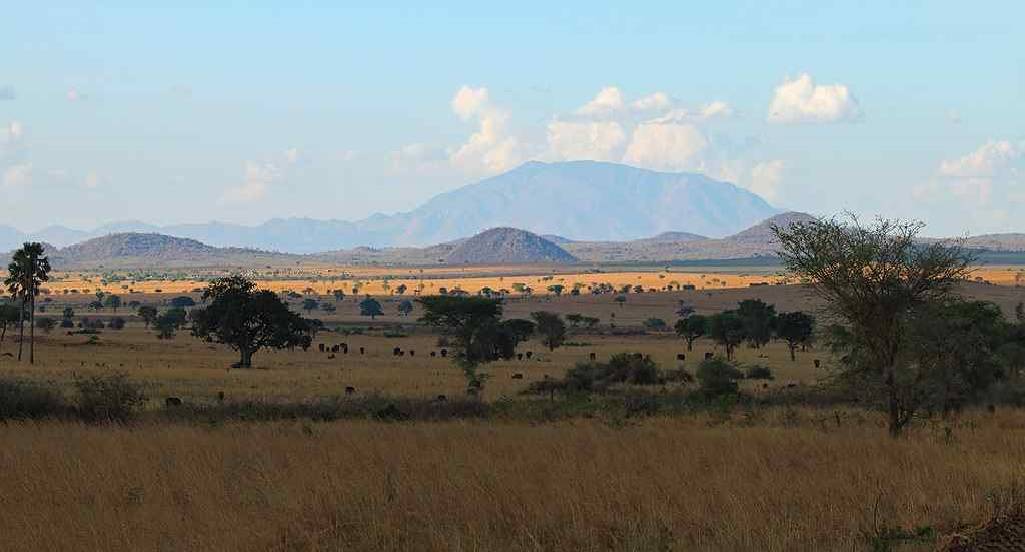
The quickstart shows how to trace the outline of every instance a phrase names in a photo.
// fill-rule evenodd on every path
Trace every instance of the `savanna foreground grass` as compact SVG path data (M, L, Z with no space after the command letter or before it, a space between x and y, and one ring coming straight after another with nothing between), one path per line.
M0 426L0 530L4 550L852 550L871 548L872 538L890 528L930 527L942 532L989 517L992 499L1011 488L1025 476L1025 412L968 413L950 433L921 425L902 440L889 439L874 415L849 413L837 425L830 412L769 410L757 416L658 418L619 426L584 420L536 426L496 423L389 424L370 422L237 424L209 427L176 424L100 427L58 422L16 422Z

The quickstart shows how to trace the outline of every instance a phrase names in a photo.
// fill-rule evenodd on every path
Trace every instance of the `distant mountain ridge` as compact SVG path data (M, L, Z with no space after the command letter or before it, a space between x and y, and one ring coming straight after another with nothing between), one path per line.
M240 267L293 265L302 262L355 265L426 266L504 264L612 263L627 262L655 263L679 261L716 261L775 257L778 246L771 227L815 220L813 216L803 213L789 212L776 215L725 238L711 238L673 233L626 241L581 241L563 240L559 242L516 228L494 228L468 238L461 238L426 247L400 247L382 248L360 247L303 255L271 252L244 248L218 248L196 240L151 233L120 233L92 239L63 249L46 243L46 250L55 268L62 270L75 268ZM1025 252L1025 234L973 236L965 241L966 247L985 252L1010 253Z
M26 235L12 229L0 229L0 250L11 249L26 239L47 241L62 247L87 239L114 233L155 233L194 239L215 247L242 247L294 253L310 253L353 248L359 246L382 247L429 246L473 235L492 227L512 227L540 234L552 234L575 240L623 240L644 238L671 231L713 236L726 236L779 212L760 197L734 185L697 174L657 172L618 164L589 161L556 163L529 162L505 173L436 196L412 211L390 215L377 214L358 221L320 220L305 218L273 219L254 227L216 222L159 227L139 221L116 222L87 232L54 226Z

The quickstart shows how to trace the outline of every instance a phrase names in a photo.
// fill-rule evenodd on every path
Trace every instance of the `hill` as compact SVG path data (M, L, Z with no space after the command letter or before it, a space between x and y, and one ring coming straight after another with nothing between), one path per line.
M555 163L529 162L508 172L436 196L412 211L390 215L378 214L358 221L320 220L305 218L273 219L254 227L215 222L158 227L137 221L114 223L86 232L55 226L25 237L46 240L63 247L84 239L115 233L157 233L198 240L208 245L223 247L233 246L294 253L309 253L349 249L360 246L381 247L423 247L472 235L489 228L505 226L577 240L633 240L671 231L723 237L779 212L758 196L734 185L697 174L657 172L618 164L588 161ZM8 238L7 248L18 245ZM0 247L5 236L0 231Z
M474 265L499 264L572 263L578 260L554 243L533 233L513 228L494 228L476 235L458 245L446 258L447 264L470 264Z
M46 250L54 267L58 269L106 267L130 268L244 265L286 261L294 257L248 249L212 247L195 240L152 233L120 233L92 239L64 248L47 245Z

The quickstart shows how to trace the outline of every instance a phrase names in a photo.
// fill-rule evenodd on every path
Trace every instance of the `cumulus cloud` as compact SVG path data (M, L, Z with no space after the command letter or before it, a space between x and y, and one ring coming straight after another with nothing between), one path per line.
M768 121L772 123L828 123L858 120L862 114L860 105L847 86L842 84L816 85L809 74L805 73L794 79L785 78L783 83L776 87L768 112Z
M1007 140L994 141L990 140L973 151L961 157L942 161L938 170L938 175L950 177L993 177L1005 170L1015 170L1014 162L1025 157L1025 144L1015 144Z
M22 163L10 166L5 169L2 174L2 179L0 179L4 187L9 188L21 187L27 185L31 182L32 172L32 163Z
M487 87L473 88L464 85L456 93L451 102L452 111L464 121L476 121L478 127L465 143L454 150L449 159L452 165L469 173L492 174L510 169L522 160L518 140L509 133L507 127L509 113L491 103Z
M248 203L261 200L265 197L271 184L280 177L280 169L274 163L259 163L251 161L246 161L244 178L242 183L226 190L221 198L222 202L231 203Z
M622 161L633 165L662 170L681 170L693 167L698 157L708 146L708 141L704 134L696 126L688 124L659 124L650 122L638 125L633 132L630 143Z
M622 92L618 87L611 86L602 88L594 98L576 111L576 114L590 116L600 116L609 115L624 109L625 103Z
M784 161L780 160L772 160L756 164L751 170L748 178L742 182L745 188L759 195L770 202L774 202L778 199L783 175L786 165Z
M635 100L631 105L635 110L642 111L648 111L668 109L672 105L672 101L666 93L662 92L655 92L651 94Z
M609 161L617 158L627 136L619 123L611 121L589 122L578 122L552 121L547 128L547 139L550 152L556 159L565 160L579 160L583 159Z

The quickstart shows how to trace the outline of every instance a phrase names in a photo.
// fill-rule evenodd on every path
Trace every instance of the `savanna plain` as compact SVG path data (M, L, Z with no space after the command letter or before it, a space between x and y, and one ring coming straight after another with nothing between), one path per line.
M184 324L163 339L136 311L143 304L166 312L175 298L188 297L201 307L205 279L198 274L133 281L94 273L56 274L40 299L37 317L71 320L72 326L36 329L34 365L16 361L18 345L9 328L0 349L0 373L6 394L29 387L42 394L33 401L75 405L94 382L142 393L129 415L101 421L64 414L7 417L0 425L0 540L3 550L930 550L953 534L970 530L1018 503L1025 474L1025 410L1010 404L974 404L952 412L917 415L899 440L888 436L885 412L855 402L822 400L839 359L819 343L805 343L793 355L784 340L736 348L734 362L743 372L762 367L770 377L739 377L737 395L699 401L693 375L707 356L724 356L724 346L706 335L689 344L672 329L684 305L699 315L714 315L756 298L782 312L804 311L828 321L822 302L805 286L761 271L669 273L663 270L586 274L512 273L497 267L469 275L413 274L392 278L341 271L332 279L256 279L260 287L282 293L293 309L324 323L308 348L258 351L250 369L230 368L239 355L226 346L193 338ZM423 311L414 294L442 287L477 294L483 288L506 291L503 316L510 320L543 310L573 320L559 346L551 349L536 335L518 345L514 356L485 364L486 380L468 396L466 372L451 358L444 333L418 321ZM624 383L598 393L567 395L552 386L576 366L622 353L640 353L663 374L654 386ZM964 295L997 304L1009 319L1025 292L1015 286L1015 268L976 271L979 280L962 284ZM601 280L640 287L640 292L593 294L586 290ZM372 294L384 314L366 316L361 302ZM119 306L96 305L97 294L119 296ZM514 282L537 289L530 294L511 289ZM408 299L414 310L400 315L400 305Z

